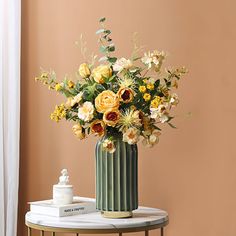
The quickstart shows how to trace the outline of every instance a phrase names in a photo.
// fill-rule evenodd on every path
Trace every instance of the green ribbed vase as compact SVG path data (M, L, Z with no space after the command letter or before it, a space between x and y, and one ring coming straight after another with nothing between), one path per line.
M115 218L132 217L132 211L138 208L138 152L137 145L130 145L127 143L122 141L122 136L118 135L113 137L114 142L116 147L116 151L114 153L110 153L104 150L102 146L102 141L108 137L103 138L97 142L95 154L96 154L96 208L102 212L105 217Z

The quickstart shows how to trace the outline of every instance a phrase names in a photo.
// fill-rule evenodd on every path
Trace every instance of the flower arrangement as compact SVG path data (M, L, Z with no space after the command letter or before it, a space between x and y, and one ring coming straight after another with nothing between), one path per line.
M142 137L144 145L151 147L158 143L161 132L161 125L167 124L174 128L176 127L170 121L175 117L171 114L172 108L179 104L179 99L176 93L171 91L178 88L178 81L187 71L185 67L177 68L163 68L163 64L166 58L166 53L162 51L154 51L145 53L141 56L138 55L142 49L135 42L133 52L130 59L122 58L117 58L111 55L116 50L111 38L111 31L105 27L105 18L100 19L101 28L95 33L99 35L100 51L104 56L97 61L97 57L93 56L91 62L86 62L80 65L76 74L77 78L76 82L66 77L63 81L58 82L54 71L44 71L35 79L46 85L51 89L65 95L67 99L64 103L56 106L50 117L54 121L58 122L62 119L74 122L72 130L78 139L83 139L92 134L102 137L106 137L103 142L104 149L111 153L115 151L114 135L119 134L123 136L123 141L131 144L136 144Z

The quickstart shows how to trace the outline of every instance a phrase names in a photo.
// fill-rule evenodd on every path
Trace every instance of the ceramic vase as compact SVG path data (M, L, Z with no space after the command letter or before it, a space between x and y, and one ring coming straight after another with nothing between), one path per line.
M96 208L101 211L102 215L109 218L121 218L132 217L132 211L138 208L138 150L137 145L131 145L127 143L122 141L122 135L117 134L112 137L116 148L115 152L111 153L105 150L102 145L103 141L107 138L106 136L97 142L95 154L96 158Z

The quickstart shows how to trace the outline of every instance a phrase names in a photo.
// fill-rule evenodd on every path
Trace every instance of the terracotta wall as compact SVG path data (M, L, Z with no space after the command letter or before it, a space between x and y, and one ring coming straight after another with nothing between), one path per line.
M97 20L102 16L108 17L108 26L113 30L113 38L118 50L118 55L130 57L132 32L139 32L140 41L151 49L162 49L169 52L168 63L187 66L191 72L181 81L179 92L181 102L176 111L177 116L175 123L179 130L173 130L167 127L164 131L159 145L150 150L139 145L139 184L140 204L164 209L168 211L170 216L170 223L166 231L166 236L236 236L236 180L235 117L236 113L235 102L235 92L236 16L235 12L236 4L234 0L216 1L195 1L181 0L175 1L153 0L142 1L106 0L95 1L87 0L22 0L22 55L21 146L18 236L25 236L24 215L28 208L27 201L50 198L52 194L52 186L56 181L61 168L65 167L69 169L72 183L79 195L94 197L94 153L95 137L84 142L76 140L71 131L71 124L64 122L56 124L49 120L49 114L54 108L54 104L60 102L63 98L49 91L44 87L34 82L34 76L39 73L39 68L53 68L61 79L64 74L72 75L83 59L74 43L83 33L90 51L97 52L97 39L94 33L98 27ZM155 231L150 235L158 235ZM190 111L193 116L187 116Z

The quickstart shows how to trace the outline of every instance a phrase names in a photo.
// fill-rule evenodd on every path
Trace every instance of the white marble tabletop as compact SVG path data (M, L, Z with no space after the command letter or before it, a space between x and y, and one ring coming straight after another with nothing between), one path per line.
M37 214L28 212L25 217L26 222L42 226L61 228L82 229L112 229L132 228L150 226L156 225L164 223L168 221L168 213L160 209L144 207L139 207L137 210L133 211L133 218L115 219L110 219L102 217L101 213L97 212L72 216L62 217L55 217Z

